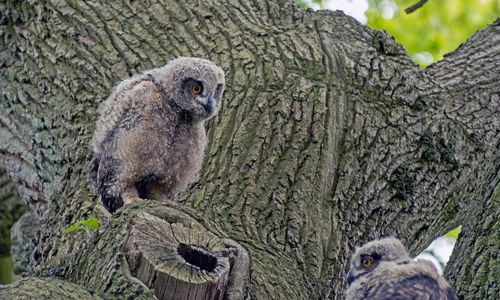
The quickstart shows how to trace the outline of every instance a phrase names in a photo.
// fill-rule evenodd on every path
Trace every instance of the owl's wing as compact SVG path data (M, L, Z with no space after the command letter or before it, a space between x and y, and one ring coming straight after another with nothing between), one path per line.
M100 153L95 153L88 170L89 176L88 175L89 182L93 185L96 192L99 196L104 206L111 214L124 204L119 195L113 192L112 188L116 183L121 161L113 156L114 151L116 151L116 138L113 134L117 131L113 131L108 137L103 146L103 151Z
M140 106L145 104L143 100L148 97L147 93L154 93L159 91L156 86L152 81L152 77L145 74L140 74L122 82L117 86L113 92L99 107L99 117L96 124L92 143L94 147L94 151L98 153L102 151L103 144L110 134L114 130L127 118L132 118Z
M111 190L114 184L116 184L117 174L120 162L108 155L105 154L100 156L100 161L97 182L97 192L100 196L103 205L111 214L123 205L123 201L120 196L112 192Z
M449 287L445 290L441 289L437 281L433 278L423 275L416 275L395 283L391 284L382 283L373 287L368 289L368 294L366 299L387 300L405 300L416 299L439 300L453 300L457 299L456 295Z
M112 213L124 204L121 198L122 188L131 184L128 180L135 175L124 176L122 166L136 162L125 161L123 154L119 155L120 149L118 149L119 141L123 139L130 139L132 131L143 121L144 114L148 113L147 106L153 106L158 104L162 99L160 90L152 80L147 75L143 75L143 77L132 79L126 83L122 83L106 102L102 109L100 118L96 124L96 129L93 140L95 151L94 157L89 166L89 180L93 185L105 208Z

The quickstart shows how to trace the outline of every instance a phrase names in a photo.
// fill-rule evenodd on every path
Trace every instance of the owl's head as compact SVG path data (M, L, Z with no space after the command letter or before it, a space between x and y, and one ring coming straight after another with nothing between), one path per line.
M166 100L181 111L188 114L192 118L196 120L208 119L216 115L220 108L225 85L225 79L223 70L208 60L198 58L180 57L173 60L153 74L155 78L164 88L167 96Z
M409 262L410 259L404 246L398 239L391 237L381 239L372 241L367 243L361 247L357 248L351 260L351 268L347 275L347 281L349 285L357 279L366 275L373 271L380 263L393 261L396 262Z

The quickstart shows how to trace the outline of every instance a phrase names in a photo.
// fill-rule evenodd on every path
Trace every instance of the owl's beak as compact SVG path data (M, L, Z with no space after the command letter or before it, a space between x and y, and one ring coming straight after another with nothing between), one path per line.
M206 100L202 102L200 100L200 103L203 107L207 113L208 114L212 113L213 105L214 100L212 95L208 95L202 100Z

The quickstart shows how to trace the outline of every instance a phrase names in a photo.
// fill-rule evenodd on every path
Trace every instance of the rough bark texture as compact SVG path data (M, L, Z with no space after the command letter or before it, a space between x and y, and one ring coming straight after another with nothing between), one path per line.
M10 255L10 229L15 222L19 219L26 209L26 207L24 203L17 193L14 183L10 180L5 168L2 160L0 158L0 234L1 237L0 242L0 256L6 256Z
M34 268L33 260L35 255L40 255L35 250L37 246L41 232L41 225L43 221L38 218L33 212L29 211L22 215L12 227L10 232L11 242L11 251L12 259L15 263L14 268L15 273L32 272Z
M251 260L248 290L241 288L247 277L243 266L230 273L230 297L245 292L255 299L342 299L345 286L344 276L353 247L373 238L390 235L400 238L415 255L434 238L461 224L464 229L445 274L461 299L475 298L478 294L491 299L500 293L499 235L500 103L500 21L477 33L451 55L422 71L406 55L403 48L384 32L374 31L339 12L303 10L291 1L100 1L5 1L0 4L0 152L6 163L6 168L20 195L45 222L32 263L38 276L49 273L109 297L144 299L152 297L151 291L131 274L123 252L134 218L143 211L166 220L177 214L187 214L218 238L231 238L248 250ZM119 80L165 63L178 55L208 58L227 70L227 89L220 115L207 125L210 140L199 180L174 203L141 202L124 208L111 218L103 212L87 184L85 169L92 155L89 143L93 130L96 108ZM83 232L63 233L66 226L97 215L102 228L88 239Z
M103 299L97 294L91 291L88 291L79 285L66 281L50 278L24 278L17 281L6 288L0 287L0 294L2 295L2 299L9 300L21 300L44 299L56 299L79 300L99 300Z
M5 169L3 161L0 157L0 284L4 284L12 281L12 261L10 257L12 253L17 251L11 251L11 236L15 236L11 233L11 229L14 224L27 209L26 205L17 193L15 185L10 179Z

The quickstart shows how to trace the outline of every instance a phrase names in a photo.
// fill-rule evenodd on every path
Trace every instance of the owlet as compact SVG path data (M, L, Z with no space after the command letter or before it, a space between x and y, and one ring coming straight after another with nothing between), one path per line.
M150 70L121 82L101 106L92 142L94 150L94 155L89 170L89 180L95 188L105 208L112 213L125 203L130 203L140 198L161 200L172 199L186 188L194 179L201 166L207 141L204 125L204 121L216 115L220 108L225 81L223 70L208 60L197 58L180 57L171 61L163 67Z
M407 253L405 248L401 242L394 238L386 238L378 240L372 241L357 249L351 260L351 268L347 276L347 281L349 286L346 292L346 300L361 299L370 299L374 300L391 299L409 300L414 299L443 300L455 300L457 297L448 284L437 272L432 262L425 260L411 260Z

